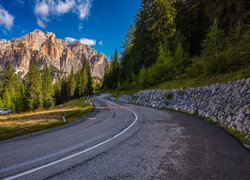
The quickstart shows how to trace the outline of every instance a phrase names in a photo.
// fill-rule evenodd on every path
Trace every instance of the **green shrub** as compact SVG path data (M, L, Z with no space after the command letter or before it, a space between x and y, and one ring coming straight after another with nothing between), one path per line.
M171 100L173 97L173 93L170 92L165 94L165 98L168 100Z
M204 74L205 70L205 66L203 60L200 58L195 57L192 64L188 67L186 71L187 71L188 76L192 78L195 78L202 74Z

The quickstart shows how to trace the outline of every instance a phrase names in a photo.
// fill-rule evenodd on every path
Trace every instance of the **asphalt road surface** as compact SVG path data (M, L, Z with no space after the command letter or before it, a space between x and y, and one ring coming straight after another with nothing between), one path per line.
M105 95L93 98L91 98L96 107L93 113L69 125L41 132L7 141L0 142L0 179L77 179L81 180L110 179L134 179L138 180L157 179L168 179L173 180L190 179L227 179L238 180L243 179L250 180L250 152L242 146L239 142L222 130L201 119L197 118L173 111L166 111L133 105L123 104L118 104L111 101Z

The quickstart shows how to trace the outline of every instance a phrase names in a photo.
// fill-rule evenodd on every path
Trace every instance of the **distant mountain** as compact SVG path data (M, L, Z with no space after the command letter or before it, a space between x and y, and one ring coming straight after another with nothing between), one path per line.
M57 78L69 74L72 68L75 72L82 67L82 63L85 58L90 61L92 76L95 78L103 78L105 71L105 69L108 65L108 61L104 54L101 53L99 54L93 49L88 46L76 41L69 43L61 39L57 39L54 33L48 32L43 32L40 30L36 30L32 32L27 34L20 38L11 40L0 40L0 71L4 69L4 68L7 63L11 63L18 74L25 75L29 70L30 65L32 60L37 60L41 69L47 65L49 65Z

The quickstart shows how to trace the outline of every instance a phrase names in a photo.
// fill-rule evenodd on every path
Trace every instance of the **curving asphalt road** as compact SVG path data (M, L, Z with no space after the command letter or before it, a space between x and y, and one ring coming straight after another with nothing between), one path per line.
M200 119L180 113L172 111L165 111L133 105L123 104L118 104L107 99L107 95L91 98L96 107L93 113L69 125L7 141L0 142L0 179L83 179L174 179L233 179L250 179L250 152L243 147L240 143L222 130Z

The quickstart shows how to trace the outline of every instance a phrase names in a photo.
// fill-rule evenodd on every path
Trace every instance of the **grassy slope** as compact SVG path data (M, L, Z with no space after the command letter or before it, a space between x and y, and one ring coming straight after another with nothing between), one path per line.
M150 87L145 89L153 90L158 89L162 89L181 88L194 87L201 86L205 86L211 84L220 83L237 80L245 78L250 77L250 67L247 67L238 71L209 77L188 78L181 78L170 81L164 82ZM111 92L113 96L117 97L121 95L128 94L133 94L141 90L140 88L136 88L138 89L124 90L120 90L122 91L116 90L112 90Z
M14 114L9 116L0 116L0 140L10 139L11 138L24 135L31 133L49 128L58 126L63 124L62 119L62 112L65 112L65 116L68 122L72 122L87 113L92 111L93 107L89 103L86 98L81 98L79 99L70 101L64 104L55 107L55 108L48 110L18 114Z
M187 78L189 79L179 79L162 83L155 86L150 87L149 89L160 89L179 88L183 88L199 86L203 86L211 84L220 83L237 80L245 78L250 77L250 67L247 67L243 69L235 72L234 72L223 74L218 75L209 77Z

